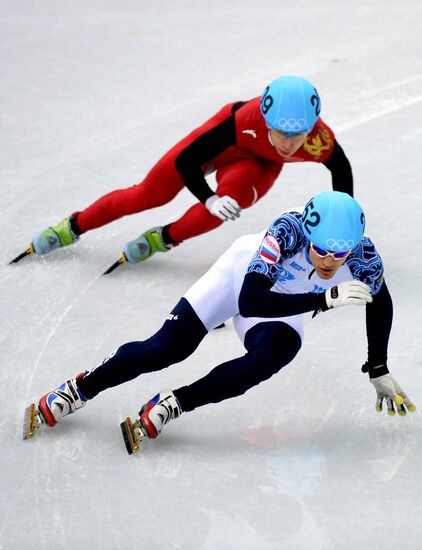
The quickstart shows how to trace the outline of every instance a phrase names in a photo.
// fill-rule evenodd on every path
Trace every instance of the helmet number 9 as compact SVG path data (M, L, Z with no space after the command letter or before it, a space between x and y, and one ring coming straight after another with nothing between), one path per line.
M311 228L316 226L320 223L321 219L320 214L316 211L314 211L314 205L311 200L306 206L304 210L302 218L303 220L303 226L310 235L311 233ZM312 210L312 212L308 211Z
M268 85L264 92L261 101L261 108L264 115L267 114L268 110L272 107L274 101L272 96L268 94L269 90L269 86Z

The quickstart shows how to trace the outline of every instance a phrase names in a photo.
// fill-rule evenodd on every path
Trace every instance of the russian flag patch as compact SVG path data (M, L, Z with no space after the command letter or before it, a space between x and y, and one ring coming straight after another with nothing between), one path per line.
M279 244L276 238L271 235L267 234L264 239L261 245L259 252L259 256L261 260L268 264L274 264L278 262L280 258L280 249Z

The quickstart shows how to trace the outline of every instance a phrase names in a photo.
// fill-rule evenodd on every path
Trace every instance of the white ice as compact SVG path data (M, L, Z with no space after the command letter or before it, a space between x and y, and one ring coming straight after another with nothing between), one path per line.
M59 2L44 0L0 1L0 68L1 281L0 550L61 549L304 550L419 550L422 546L422 466L421 288L422 6L420 0L387 1L383 0L209 1L76 0ZM220 362L244 353L231 325L211 333L195 354L184 363L105 392L82 411L30 441L21 441L23 407L67 378L96 365L119 344L151 336L182 294L238 236L263 229L282 209L302 204L317 192L331 188L329 171L315 164L287 166L270 194L237 221L186 243L167 255L158 255L141 266L125 266L106 278L100 275L118 256L124 244L147 228L177 218L194 199L186 190L168 206L122 219L84 236L78 245L43 258L28 258L16 265L6 264L28 245L35 232L84 207L109 190L136 184L165 150L227 102L259 96L267 82L281 74L302 74L317 85L323 102L323 117L334 129L354 168L356 196L366 210L368 231L384 258L386 277L395 305L395 319L390 342L389 367L420 409L412 415L392 418L374 411L375 392L360 368L366 357L364 310L350 307L307 319L305 344L296 360L274 377L239 398L197 410L170 424L157 441L146 441L142 453L127 456L118 425L128 415L134 417L140 406L158 390L177 387L195 380Z

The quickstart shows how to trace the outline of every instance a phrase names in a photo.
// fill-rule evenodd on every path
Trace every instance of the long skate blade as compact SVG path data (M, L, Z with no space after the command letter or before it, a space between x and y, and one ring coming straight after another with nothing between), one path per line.
M9 262L9 265L20 261L24 258L29 255L33 255L35 253L34 249L32 245L30 245L30 247L20 254L13 259Z
M133 424L130 418L128 416L125 421L120 424L120 426L126 449L129 455L139 451L140 446L139 446L142 439L142 435L140 431L137 423Z
M42 423L39 415L38 410L35 404L30 404L25 410L24 416L23 435L23 440L29 439L33 437L36 431L40 427Z
M127 263L127 259L124 253L123 255L102 274L104 275L108 274L112 272L121 265L122 265L125 263Z

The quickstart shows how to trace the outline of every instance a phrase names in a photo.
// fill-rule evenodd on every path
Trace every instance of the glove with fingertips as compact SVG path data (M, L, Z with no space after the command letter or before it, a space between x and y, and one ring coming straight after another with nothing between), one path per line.
M374 387L377 395L375 409L378 413L383 411L383 400L387 405L387 411L389 416L394 416L397 408L398 416L405 416L408 412L416 412L416 407L410 400L394 377L389 372L387 365L383 364L372 366L367 362L362 368L362 372L368 372L370 381Z

